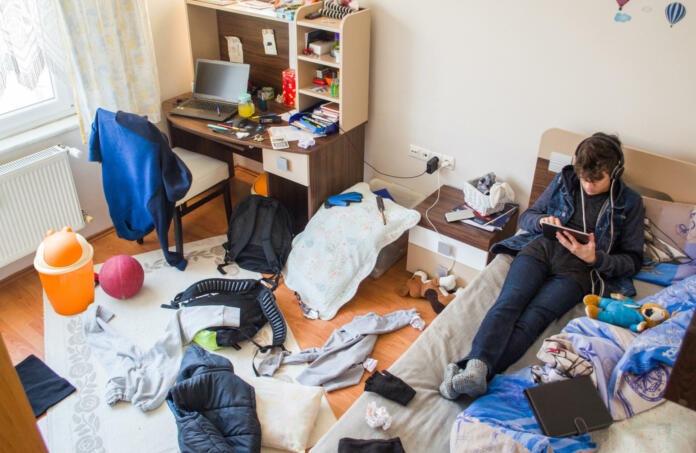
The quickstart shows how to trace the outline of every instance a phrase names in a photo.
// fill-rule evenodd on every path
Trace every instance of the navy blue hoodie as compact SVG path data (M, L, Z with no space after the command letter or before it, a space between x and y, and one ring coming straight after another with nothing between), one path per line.
M176 201L184 197L190 187L192 178L189 170L171 149L165 135L145 117L119 111L115 113L98 108L92 125L89 161L102 162L102 175L104 191L112 220L118 237L130 240L140 239L155 229L167 263L181 270L185 269L187 263L182 255L168 250L168 231L173 215Z

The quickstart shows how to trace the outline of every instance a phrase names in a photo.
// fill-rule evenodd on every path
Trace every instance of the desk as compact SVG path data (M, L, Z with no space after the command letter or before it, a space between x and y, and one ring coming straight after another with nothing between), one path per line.
M213 132L205 125L211 122L170 114L178 101L190 98L191 92L162 102L162 110L166 116L171 147L177 146L228 162L230 178L234 175L233 153L261 162L268 175L268 186L269 196L279 200L287 207L293 218L296 232L302 231L310 218L328 197L338 193L363 180L364 140L365 123L344 133L316 139L316 145L306 150L298 147L296 142L290 142L290 148L283 150L273 150L268 138L261 142L239 140ZM292 108L269 101L269 112L282 113ZM280 169L278 159L285 159L287 170Z

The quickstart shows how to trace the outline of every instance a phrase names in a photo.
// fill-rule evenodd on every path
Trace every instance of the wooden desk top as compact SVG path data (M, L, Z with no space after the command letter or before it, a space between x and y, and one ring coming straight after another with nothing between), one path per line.
M171 124L177 128L225 145L234 145L253 148L258 148L273 149L267 134L265 138L262 142L258 142L251 140L241 140L214 132L206 125L212 122L209 120L198 119L176 115L170 113L177 104L177 101L181 102L191 97L193 93L188 93L166 100L162 104L163 113ZM289 142L290 147L280 151L304 154L309 154L322 146L330 143L338 139L339 134L332 134L326 137L315 138L316 144L308 149L299 148L297 141ZM273 113L282 114L292 110L292 107L277 103L274 101L268 101L268 111L262 113ZM288 123L282 122L283 123L271 125L279 127L288 126Z
M445 218L445 214L465 202L463 191L451 186L441 186L439 202L429 212L428 216L439 232L443 235L465 243L482 250L488 251L493 244L513 235L516 230L519 211L515 212L503 229L491 232L460 222L448 223ZM425 216L425 212L433 203L437 196L437 190L415 208L421 215L421 219L418 225L433 231L432 227Z

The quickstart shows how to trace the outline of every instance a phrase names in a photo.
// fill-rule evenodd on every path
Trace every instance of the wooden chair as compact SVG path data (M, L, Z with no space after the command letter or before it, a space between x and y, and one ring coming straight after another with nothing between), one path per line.
M224 200L225 214L228 222L232 211L230 193L228 163L178 147L174 147L173 152L185 163L192 175L192 183L190 189L182 199L177 202L173 218L176 252L183 253L182 217L221 194ZM193 199L205 194L202 198L189 203Z

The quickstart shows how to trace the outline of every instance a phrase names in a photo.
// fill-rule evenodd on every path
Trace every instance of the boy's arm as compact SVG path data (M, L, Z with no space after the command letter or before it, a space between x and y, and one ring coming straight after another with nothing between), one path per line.
M549 184L542 194L531 207L526 210L520 217L520 228L533 233L541 233L542 231L540 223L541 218L548 216L547 211L548 205L551 198L552 192L551 188L561 176L560 171L554 179L551 184Z
M626 213L626 218L622 230L619 234L617 240L619 242L612 247L612 253L607 254L605 251L596 250L596 259L593 266L602 276L611 278L618 277L629 277L635 275L639 271L642 264L643 255L644 235L643 227L645 214L642 199L629 211Z

